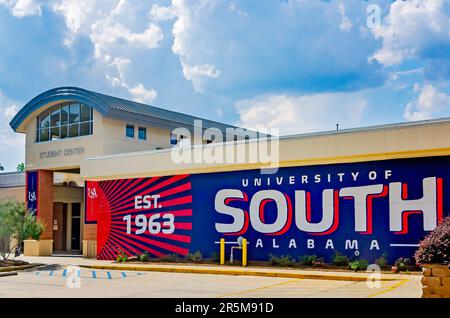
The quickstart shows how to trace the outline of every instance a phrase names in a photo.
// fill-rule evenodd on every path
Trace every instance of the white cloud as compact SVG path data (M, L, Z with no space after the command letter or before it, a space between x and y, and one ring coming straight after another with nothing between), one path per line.
M221 72L216 66L210 63L198 63L193 55L191 50L193 38L200 31L194 22L198 19L203 9L214 6L214 2L201 1L195 6L184 0L173 0L171 5L166 7L158 6L153 6L151 13L157 20L167 20L176 18L172 29L173 39L172 52L179 56L183 71L184 77L192 82L193 87L196 92L202 93L204 84L206 79L215 79L219 77Z
M387 66L400 63L406 59L435 54L434 50L438 50L439 45L435 48L436 44L443 43L450 44L450 21L449 14L450 8L448 0L412 0L408 1L394 1L390 7L389 13L381 26L371 30L376 38L381 38L383 42L381 49L376 52L370 59L374 59Z
M25 139L24 135L15 133L13 131L9 125L10 120L15 116L19 109L19 103L12 100L3 94L0 89L0 159L0 163L4 166L7 171L14 171L18 163L22 162L24 161Z
M10 12L13 16L21 18L21 17L37 15L40 16L42 15L41 5L40 1L30 0L0 0L0 5L3 5L9 8Z
M265 95L236 102L236 109L240 116L240 121L236 124L249 128L259 130L265 130L277 127L282 135L335 129L338 122L341 128L347 128L356 126L361 123L364 111L368 105L367 101L356 93L326 93L320 94L300 96L290 96L282 94L278 95Z
M176 8L173 6L168 6L168 7L157 5L153 5L150 14L155 21L163 21L170 20L176 17Z
M139 84L134 87L133 87L128 90L129 92L132 96L135 101L143 103L150 103L154 101L157 96L157 92L153 89L149 89L145 88L143 84L139 82Z
M445 111L450 111L450 95L440 92L432 85L428 84L421 87L420 85L416 84L414 87L414 92L419 93L417 99L410 102L406 105L404 113L404 118L410 121L430 119L436 116Z
M135 60L133 54L137 49L151 50L159 47L164 36L161 28L146 17L148 21L142 20L140 8L136 7L134 2L123 0L87 0L83 1L75 0L59 0L53 7L53 11L61 15L65 18L67 29L66 37L64 43L67 47L71 48L75 40L79 37L89 38L94 47L94 57L99 68L104 70L105 76L112 86L125 88L132 97L141 101L151 101L157 96L156 91L150 88L142 90L144 86L139 79L135 78L128 70L131 65ZM145 28L141 27L141 22L146 23Z

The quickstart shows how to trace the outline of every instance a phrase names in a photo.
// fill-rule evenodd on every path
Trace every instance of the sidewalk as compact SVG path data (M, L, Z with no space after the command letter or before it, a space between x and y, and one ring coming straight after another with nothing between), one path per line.
M164 272L183 273L204 274L227 275L259 276L268 277L332 280L345 281L365 281L374 276L375 273L342 271L289 269L282 268L262 267L241 267L224 265L188 264L183 264L153 263L149 264L125 263L118 264L111 261L103 261L71 256L35 257L26 257L22 256L17 258L31 263L40 263L50 265L58 265L65 266L72 265L95 269L133 271L145 271ZM394 281L409 280L421 275L413 275L391 274L381 273L380 281Z

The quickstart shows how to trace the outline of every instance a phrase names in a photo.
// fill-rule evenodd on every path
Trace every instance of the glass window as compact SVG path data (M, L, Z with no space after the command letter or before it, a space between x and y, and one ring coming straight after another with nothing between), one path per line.
M41 129L39 132L39 141L41 142L48 141L49 139L49 130L48 128L46 129Z
M54 127L50 128L50 140L56 140L60 139L60 127Z
M138 132L138 138L142 140L146 140L147 138L147 131L145 127L139 127Z
M80 119L80 104L76 103L72 103L71 105L70 103L69 118L69 122L70 124L74 123L78 123Z
M91 133L91 122L84 122L80 124L80 136L84 136L92 134Z
M81 116L81 122L86 122L91 120L91 108L83 104L81 104L80 112Z
M73 124L69 126L69 138L76 137L80 136L79 135L79 124Z
M176 135L171 133L170 136L170 144L173 145L177 145L178 139L177 141L177 137Z
M37 131L36 142L41 142L81 136L92 135L93 133L93 109L87 105L71 102L54 106L41 113L37 118Z
M46 128L49 128L50 126L50 114L49 110L46 110L39 116L40 120L39 119L40 125L39 123L40 129Z
M134 128L135 128L134 125L127 124L126 127L126 136L132 138L134 138L134 133L135 135Z
M61 124L63 125L67 125L69 122L69 104L63 104L61 108Z
M60 138L63 139L68 138L68 126L66 125L62 126L61 127L61 131Z
M53 106L51 109L51 116L50 125L51 127L55 127L60 125L60 107L59 105L57 106Z

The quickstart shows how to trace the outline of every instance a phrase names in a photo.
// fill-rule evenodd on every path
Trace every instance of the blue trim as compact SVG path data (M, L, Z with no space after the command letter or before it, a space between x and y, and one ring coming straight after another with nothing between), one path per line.
M55 102L74 101L86 104L96 110L103 115L107 115L109 111L109 106L94 93L83 89L72 87L67 87L63 88L56 88L43 93L34 98L23 107L10 122L11 127L15 132L21 124L34 112L50 103Z
M194 129L194 122L198 119L202 119L203 130L213 127L218 128L226 135L226 128L237 128L237 127L189 115L131 101L98 93L75 87L63 87L50 90L41 94L34 98L23 107L11 121L10 125L13 130L17 131L24 121L34 112L53 102L63 102L72 101L82 103L94 109L104 116L156 127L172 129L182 126L187 128L192 132Z

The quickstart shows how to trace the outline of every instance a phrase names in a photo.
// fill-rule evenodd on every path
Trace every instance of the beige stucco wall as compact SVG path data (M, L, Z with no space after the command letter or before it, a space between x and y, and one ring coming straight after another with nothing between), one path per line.
M279 141L279 167L292 166L377 160L414 157L444 155L450 155L450 120L422 123L398 126L374 128L354 131L328 133L316 135L307 135L285 138ZM194 173L239 170L258 168L266 166L263 162L252 162L247 158L244 163L177 163L172 160L170 149L154 152L144 152L111 156L105 156L83 160L81 167L81 174L84 179L96 180L167 175L172 175L184 173ZM245 147L249 154L249 147L255 147L254 141L249 142L229 143L225 144L225 151L238 147ZM220 148L224 145L211 144L203 147L197 146L193 151L199 154L203 151L212 147Z
M0 188L0 200L10 199L14 199L19 202L25 202L25 187L15 187L11 188Z
M82 159L92 157L108 154L124 153L170 147L170 130L154 127L150 127L140 122L124 121L112 118L103 117L99 112L93 110L94 118L93 135L36 143L36 130L37 122L36 117L47 108L54 104L50 104L40 109L28 117L24 124L26 136L26 170L45 169L53 170L78 168ZM135 138L126 137L125 132L126 123L135 125ZM138 127L147 127L147 140L138 140ZM46 156L49 152L53 154L58 153L58 156L51 157ZM71 149L76 151L71 153Z

